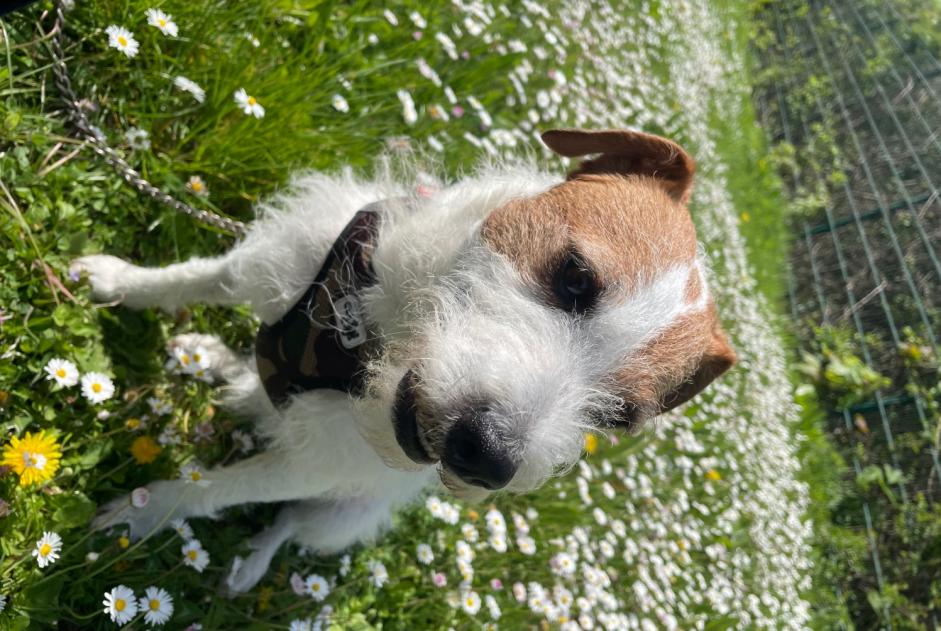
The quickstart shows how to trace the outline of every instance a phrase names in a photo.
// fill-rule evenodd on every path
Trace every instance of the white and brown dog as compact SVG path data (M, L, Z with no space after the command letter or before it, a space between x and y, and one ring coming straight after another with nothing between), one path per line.
M313 173L296 179L289 193L264 208L243 242L220 258L196 259L162 268L141 268L104 254L76 261L89 276L95 298L138 308L158 306L171 311L193 302L223 304L250 303L262 321L257 357L246 362L212 336L184 335L172 343L206 348L214 375L227 382L223 403L255 417L266 446L261 454L205 473L206 486L176 480L153 482L147 506L135 509L125 497L108 504L94 526L128 523L135 538L161 528L173 518L212 516L228 506L257 502L289 502L271 527L252 540L253 554L228 577L232 591L248 590L263 576L276 549L288 539L327 554L376 536L390 521L391 512L413 500L437 479L461 499L480 500L493 490L529 491L578 460L585 433L614 424L630 428L691 398L736 361L720 327L687 206L695 163L675 142L635 131L551 130L542 137L551 150L568 157L600 154L583 162L565 181L531 168L490 169L427 196L409 195L405 187Z

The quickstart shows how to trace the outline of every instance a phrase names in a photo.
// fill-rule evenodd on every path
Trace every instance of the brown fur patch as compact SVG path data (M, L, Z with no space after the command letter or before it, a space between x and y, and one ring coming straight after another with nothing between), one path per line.
M673 200L654 179L645 176L581 175L535 197L515 200L492 212L483 225L482 236L492 249L507 257L524 277L545 291L551 291L551 280L558 266L569 252L576 251L596 274L603 292L627 295L636 287L644 285L672 264L692 261L696 254L695 230L686 208Z

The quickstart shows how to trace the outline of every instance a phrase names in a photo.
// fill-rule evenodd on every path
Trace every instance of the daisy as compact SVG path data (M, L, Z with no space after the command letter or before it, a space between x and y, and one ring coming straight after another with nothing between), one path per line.
M304 596L307 592L307 587L304 578L300 576L297 572L293 572L290 577L289 582L294 593L299 596Z
M249 453L254 447L254 442L251 434L238 430L234 430L231 435L232 439L238 444L240 453Z
M188 179L186 186L189 191L200 197L206 197L209 193L208 188L200 176L194 175Z
M461 597L461 606L464 611L470 615L476 615L480 608L481 604L481 598L473 591L468 591Z
M175 87L186 92L190 93L195 100L200 103L203 103L205 99L205 90L195 82L186 77L181 75L174 78L173 83Z
M146 130L134 127L129 129L125 132L125 140L132 150L150 150L151 144L149 134Z
M289 631L312 631L312 624L310 619L295 619L290 622L289 627Z
M422 543L417 546L417 558L419 562L425 565L428 565L434 561L434 555L432 549L429 545Z
M40 568L44 568L57 560L62 547L62 542L61 538L57 533L51 532L44 532L42 538L36 543L36 547L31 554L35 557Z
M237 104L242 110L244 114L253 116L259 119L264 117L265 113L265 108L259 103L255 97L248 95L244 88L239 88L234 94L234 99Z
M343 96L339 94L335 94L332 98L332 105L334 109L342 113L346 113L349 112L349 105L347 101Z
M397 91L397 95L403 107L403 118L407 125L411 125L415 123L418 117L414 101L411 95L408 91L403 89Z
M100 373L92 372L84 375L81 380L82 394L91 402L96 404L101 403L111 398L115 392L115 388L111 379L105 375Z
M104 613L109 614L113 622L121 626L127 623L136 616L138 609L137 600L133 591L124 585L120 585L105 593L105 598L103 602L105 606Z
M329 594L330 590L329 583L321 575L312 574L305 579L306 593L318 602L323 601Z
M0 594L0 612L1 612L5 609L6 605L7 596L2 594Z
M433 584L437 587L443 587L447 585L447 580L446 575L440 572L437 572L432 575L432 580Z
M205 478L204 473L200 466L194 462L190 462L183 466L181 470L180 478L190 484L195 484L201 487L205 487L209 486L211 482Z
M127 57L131 58L137 55L139 48L139 44L130 31L123 27L116 25L110 25L105 31L109 38L108 45L124 53Z
M520 551L521 552L526 555L531 555L535 554L536 550L536 545L534 539L528 536L522 536L517 539L517 546Z
M341 557L340 562L339 573L341 577L345 577L350 572L351 566L351 556L348 554L346 554Z
M368 562L368 568L371 574L371 581L375 587L380 588L387 583L389 576L386 568L382 562L377 560Z
M145 596L139 599L138 606L140 610L145 612L144 617L145 622L152 626L163 625L169 620L173 613L173 600L170 594L161 588L152 586L145 589Z
M501 610L496 600L493 596L489 594L485 596L484 600L489 612L492 619L496 620L500 618L502 614Z
M175 519L170 522L170 526L174 529L179 536L186 541L192 540L194 535L193 531L189 524L184 519Z
M200 542L196 539L192 539L185 544L181 549L183 556L183 563L201 573L209 565L209 555L202 547Z
M148 24L155 27L161 31L165 36L176 37L178 33L178 26L173 21L171 16L158 9L148 9L146 13Z
M41 431L37 434L27 433L23 439L12 437L9 445L4 448L3 455L0 465L8 466L20 476L20 485L25 486L51 479L59 467L59 461L62 455L54 438L46 435L45 431Z
M146 401L151 411L151 413L157 416L163 416L171 413L173 409L172 403L157 397L148 397Z
M166 426L161 432L157 439L158 443L161 445L173 445L180 444L181 440L175 427L171 426Z
M59 358L54 358L47 363L44 369L47 374L47 380L54 380L59 386L68 387L76 385L79 380L79 373L75 364L67 360Z

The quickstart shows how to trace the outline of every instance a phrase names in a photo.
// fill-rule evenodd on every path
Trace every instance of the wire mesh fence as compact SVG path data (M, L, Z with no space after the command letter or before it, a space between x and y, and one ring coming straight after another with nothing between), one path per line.
M821 357L823 390L840 376L825 372L836 365L834 331L843 331L860 363L857 374L874 375L871 389L858 388L855 396L821 396L829 411L828 432L850 465L843 478L848 491L833 513L834 520L865 535L867 562L835 587L845 602L849 618L860 628L939 628L941 593L941 539L930 540L937 524L921 528L919 521L941 498L937 362L941 328L941 97L941 71L937 32L925 26L936 25L941 6L928 1L884 2L827 0L812 3L789 1L767 3L758 16L766 31L756 45L763 78L754 96L764 126L778 143L775 152L792 204L793 241L788 275L789 303L802 348Z

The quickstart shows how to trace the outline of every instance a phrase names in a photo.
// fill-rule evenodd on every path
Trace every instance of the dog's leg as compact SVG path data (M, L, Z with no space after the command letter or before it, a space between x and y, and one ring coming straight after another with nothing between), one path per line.
M131 308L160 307L168 311L174 311L188 304L196 302L227 305L236 304L247 300L241 293L230 272L231 254L222 257L209 259L199 258L161 268L148 268L137 266L111 255L95 255L82 257L72 263L72 272L87 272L92 288L92 298L104 302L120 302Z
M246 559L235 562L226 580L226 587L231 594L248 591L264 576L273 557L279 547L290 539L307 546L321 554L331 554L339 552L357 543L371 541L391 523L391 501L387 499L350 498L338 500L310 500L287 507L281 511L273 525L252 539L250 544L254 552Z
M311 469L317 465L303 454L288 454L278 451L267 451L229 466L206 471L200 484L181 480L161 480L147 486L150 493L148 503L140 509L132 506L129 495L118 498L106 505L92 524L93 530L106 528L126 522L130 528L130 537L135 540L167 527L171 519L212 516L229 506L254 502L272 502L296 500L327 492L331 483L329 476L313 475Z

